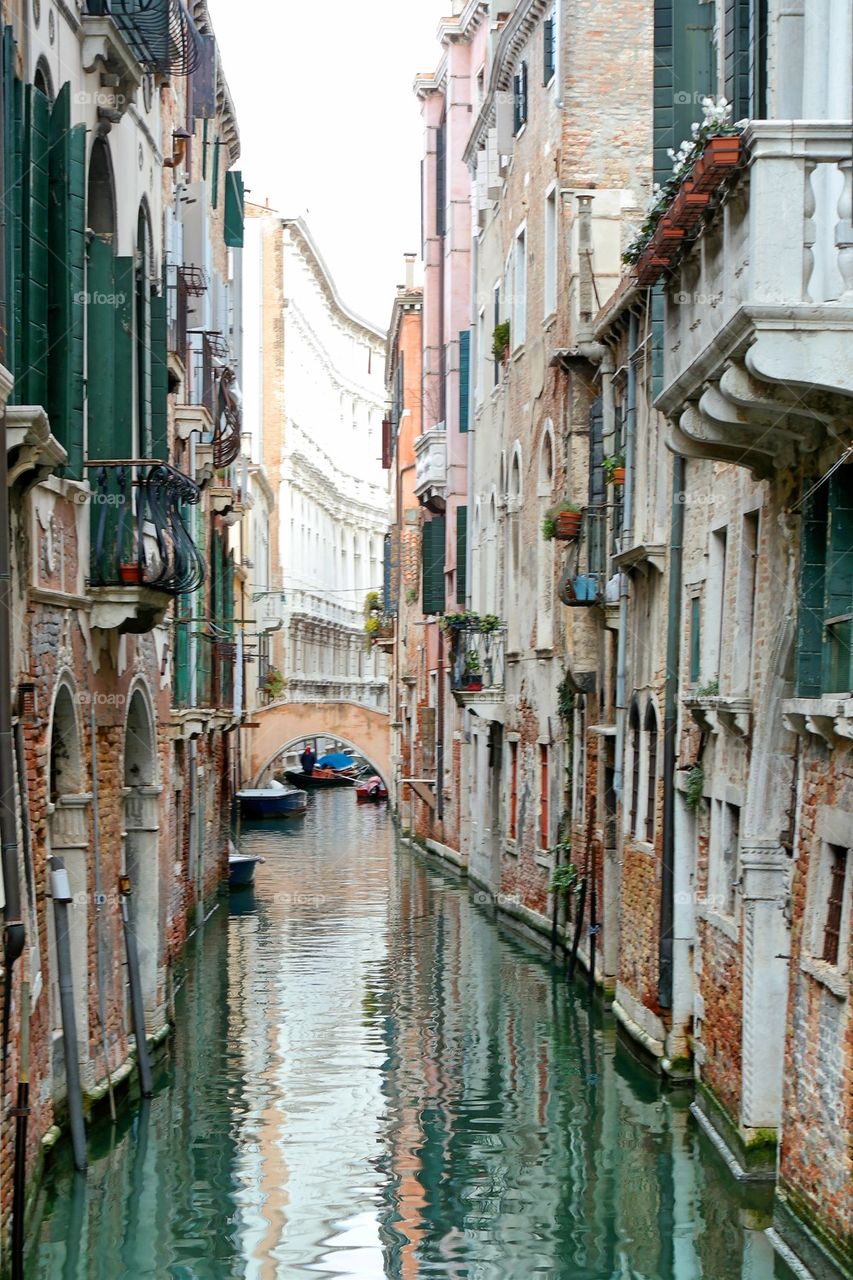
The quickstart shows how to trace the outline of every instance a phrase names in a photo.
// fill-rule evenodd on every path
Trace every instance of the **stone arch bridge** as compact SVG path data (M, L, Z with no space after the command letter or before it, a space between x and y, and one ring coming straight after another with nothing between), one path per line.
M248 746L245 774L253 786L257 786L278 757L302 742L322 736L334 737L367 759L388 785L390 781L390 730L388 713L356 702L342 701L300 703L284 701L278 701L253 711L252 726L247 732Z

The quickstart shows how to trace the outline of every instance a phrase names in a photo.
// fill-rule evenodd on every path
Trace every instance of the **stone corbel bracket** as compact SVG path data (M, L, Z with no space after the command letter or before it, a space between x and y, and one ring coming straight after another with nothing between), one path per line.
M142 68L112 18L107 16L83 15L82 62L83 69L88 72L100 72L103 102L98 102L99 133L103 136L109 132L113 124L118 123L130 105L134 103L143 78Z
M746 740L750 734L752 717L752 702L750 698L715 695L713 696L697 696L685 698L682 702L701 730L715 734L724 731Z
M21 476L30 471L36 471L36 482L67 462L67 452L51 432L47 414L41 406L23 406L13 405L6 408L6 446L9 457L9 471L8 482L10 486Z
M783 705L783 723L788 730L802 736L810 736L821 741L833 749L853 740L853 698L845 698L839 695L826 695L820 698L787 700Z

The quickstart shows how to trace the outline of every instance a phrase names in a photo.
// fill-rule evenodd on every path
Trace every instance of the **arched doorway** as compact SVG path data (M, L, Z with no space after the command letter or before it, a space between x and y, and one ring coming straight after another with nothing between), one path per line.
M93 1083L89 1047L89 973L88 956L89 896L88 877L89 811L92 795L84 791L84 776L80 732L75 703L77 694L64 682L59 685L54 704L50 736L48 816L49 855L61 857L67 869L72 899L68 914L78 1054L84 1086ZM64 1092L65 1084L58 974L53 916L51 912L49 930L50 1014L54 1095Z
M156 754L153 718L149 703L140 687L131 696L125 731L124 767L124 870L130 881L129 919L137 941L142 993L147 1025L152 1030L156 1019L158 974L162 930L160 919L159 883L159 796L162 788L156 784Z

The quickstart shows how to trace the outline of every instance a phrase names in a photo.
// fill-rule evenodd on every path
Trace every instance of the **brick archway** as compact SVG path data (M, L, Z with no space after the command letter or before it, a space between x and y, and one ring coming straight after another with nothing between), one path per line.
M248 750L244 773L256 786L277 756L294 743L317 736L335 737L347 744L372 763L387 785L390 781L390 730L388 713L353 702L340 701L325 703L301 703L277 702L253 712L255 727L247 731Z

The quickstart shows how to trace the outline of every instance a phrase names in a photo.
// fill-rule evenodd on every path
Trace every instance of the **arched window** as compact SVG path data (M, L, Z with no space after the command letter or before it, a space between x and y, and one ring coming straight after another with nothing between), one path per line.
M52 103L54 99L54 95L51 72L47 62L44 57L40 57L37 63L33 79L34 87L40 92Z
M632 762L631 791L631 798L629 816L629 828L632 836L636 835L639 798L640 778L640 750L641 742L639 709L635 698L631 704L629 715L629 738Z
M646 711L644 726L647 737L646 767L647 787L645 823L645 840L650 843L654 842L655 830L657 778L658 721L654 703L650 701Z

